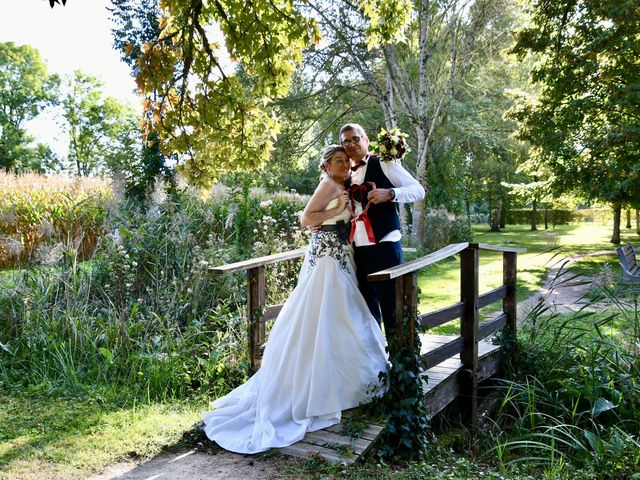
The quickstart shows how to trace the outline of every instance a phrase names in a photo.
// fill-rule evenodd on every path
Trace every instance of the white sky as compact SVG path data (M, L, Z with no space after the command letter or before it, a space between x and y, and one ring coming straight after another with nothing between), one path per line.
M110 4L110 0L67 0L66 6L57 5L51 10L48 0L0 0L0 42L13 42L20 45L28 44L37 49L48 67L49 73L57 73L62 76L79 69L98 78L104 83L103 90L105 96L113 96L121 102L128 102L138 108L140 103L134 93L135 83L128 66L120 61L119 53L112 48L110 13L105 8ZM51 115L42 115L27 126L28 130L40 141L47 143L56 151L61 154L66 152L66 137Z

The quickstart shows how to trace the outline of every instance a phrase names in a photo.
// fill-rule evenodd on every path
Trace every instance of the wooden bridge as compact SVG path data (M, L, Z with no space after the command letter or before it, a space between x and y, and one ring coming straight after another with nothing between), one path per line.
M425 256L389 269L369 275L369 281L395 280L397 298L396 317L401 320L407 307L412 314L409 318L416 318L423 329L433 328L455 319L460 319L460 336L422 335L422 354L427 366L425 374L424 391L428 417L432 418L456 398L467 408L469 424L476 425L478 412L478 383L500 372L501 347L484 340L501 330L512 339L516 339L516 289L517 253L526 252L526 249L465 242L451 245ZM265 266L302 257L307 249L301 249L211 268L212 273L219 274L246 271L248 294L248 346L250 367L255 370L259 369L266 338L265 322L276 318L283 305L266 306L265 298ZM368 424L354 437L350 424L354 411L344 411L342 423L320 431L307 433L303 440L281 451L290 455L307 458L319 455L332 462L353 463L363 456L383 431L384 425ZM444 308L417 316L417 271L458 254L460 258L460 301ZM503 285L479 295L479 254L481 250L503 252ZM479 309L498 301L502 301L502 313L487 321L480 323Z

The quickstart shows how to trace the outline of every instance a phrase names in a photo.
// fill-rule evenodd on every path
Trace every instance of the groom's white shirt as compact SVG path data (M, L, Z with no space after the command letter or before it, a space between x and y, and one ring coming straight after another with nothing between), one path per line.
M394 186L395 196L394 202L403 203L411 203L415 201L423 199L425 195L425 190L413 176L407 171L402 166L398 161L380 161L382 171ZM356 222L356 231L354 237L354 244L357 246L365 246L372 245L375 243L370 242L363 222ZM351 174L351 180L353 184L362 184L364 180L370 154L367 154L362 160L366 163ZM378 241L400 241L402 236L400 230L394 230ZM363 208L361 204L356 202L354 214L357 215L361 213Z

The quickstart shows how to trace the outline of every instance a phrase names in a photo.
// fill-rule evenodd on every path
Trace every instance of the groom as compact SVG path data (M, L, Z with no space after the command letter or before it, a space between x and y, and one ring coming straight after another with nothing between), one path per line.
M363 128L358 124L345 124L340 131L340 142L351 159L352 165L351 183L355 185L371 182L377 187L368 192L368 200L372 203L367 211L373 236L367 230L363 221L357 221L353 244L359 287L373 315L380 324L382 318L387 338L393 332L396 323L395 312L395 281L368 282L366 278L369 274L395 266L402 263L401 234L397 203L409 203L424 199L425 189L397 161L383 162L375 155L368 153L369 141ZM356 216L362 212L364 205L356 203L354 212Z

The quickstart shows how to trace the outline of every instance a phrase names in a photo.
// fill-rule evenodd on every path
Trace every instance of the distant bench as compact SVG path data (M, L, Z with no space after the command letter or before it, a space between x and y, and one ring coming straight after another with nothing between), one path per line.
M622 283L640 283L640 266L638 263L633 247L630 242L616 249L621 267L621 279Z

